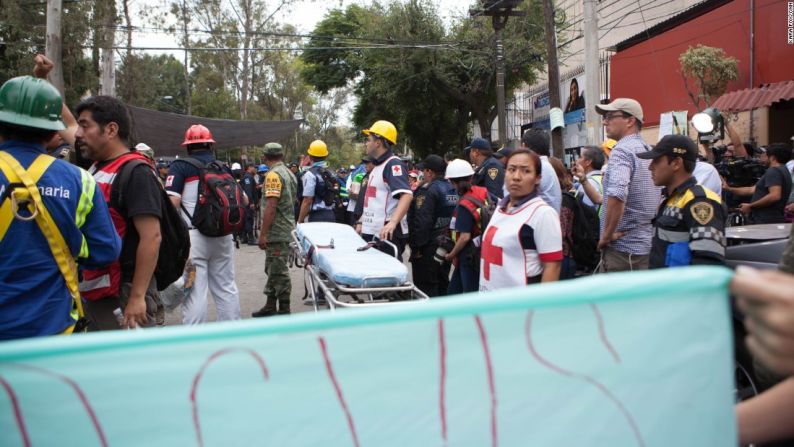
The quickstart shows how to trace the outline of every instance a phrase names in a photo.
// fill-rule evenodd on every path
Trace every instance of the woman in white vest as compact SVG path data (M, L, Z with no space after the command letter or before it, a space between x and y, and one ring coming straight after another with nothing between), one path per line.
M561 229L557 212L542 200L537 190L540 183L541 161L535 153L525 149L519 149L508 155L506 163L505 182L509 195L501 200L484 234L482 243L480 277L480 290L485 291L526 285L534 283L555 281L559 279L561 263L563 259Z

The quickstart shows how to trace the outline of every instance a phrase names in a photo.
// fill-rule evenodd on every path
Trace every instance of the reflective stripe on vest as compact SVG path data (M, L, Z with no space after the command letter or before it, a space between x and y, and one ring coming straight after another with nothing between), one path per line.
M136 152L128 152L100 169L94 164L89 170L101 191L106 202L115 228L122 241L124 241L126 230L126 220L111 202L111 191L113 182L123 165L132 160L139 159L150 163L144 156ZM84 298L92 301L108 297L119 295L121 282L121 267L118 260L108 267L94 270L85 269L83 273L83 280L80 284L80 292Z

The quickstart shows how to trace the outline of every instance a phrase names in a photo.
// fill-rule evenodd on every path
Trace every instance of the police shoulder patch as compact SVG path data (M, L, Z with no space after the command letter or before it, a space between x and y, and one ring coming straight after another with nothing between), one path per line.
M497 180L496 179L498 175L498 169L496 168L489 168L487 172L488 176L493 180Z
M425 200L425 196L423 195L421 195L416 197L416 208L419 209L422 207Z
M691 215L699 224L704 225L711 221L714 216L714 208L712 204L704 201L692 205L690 208Z

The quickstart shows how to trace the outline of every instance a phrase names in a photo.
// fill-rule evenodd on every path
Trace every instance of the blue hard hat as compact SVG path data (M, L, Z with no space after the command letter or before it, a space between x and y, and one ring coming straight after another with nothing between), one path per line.
M263 164L262 164L258 166L257 172L267 172L269 169L267 165Z

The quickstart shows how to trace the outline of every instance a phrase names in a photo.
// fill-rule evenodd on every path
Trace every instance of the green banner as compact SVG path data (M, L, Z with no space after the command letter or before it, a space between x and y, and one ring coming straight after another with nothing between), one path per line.
M45 338L0 344L0 446L72 445L77 446L317 446L722 446L737 445L733 406L733 359L727 286L731 273L725 269L703 267L628 274L601 275L580 280L372 309L357 309L198 326Z

